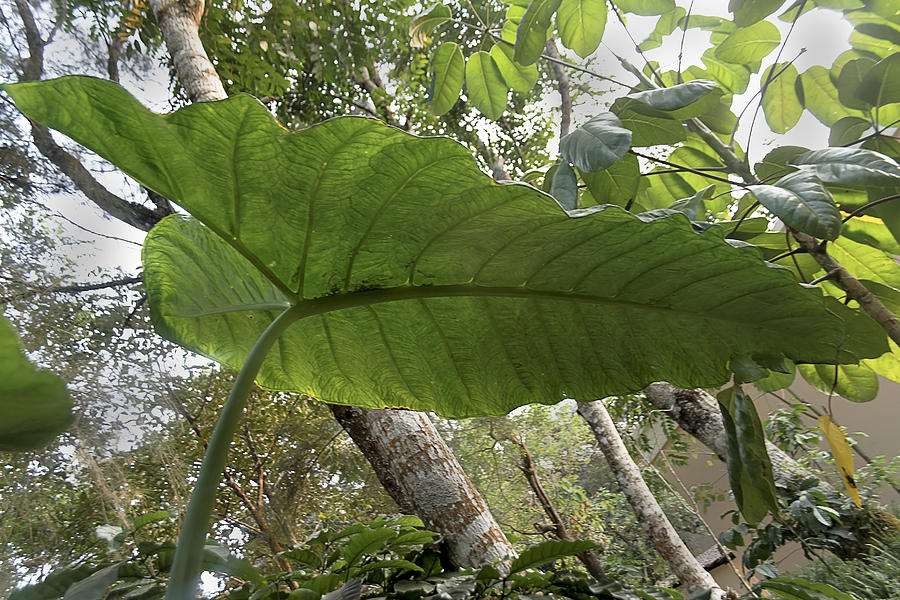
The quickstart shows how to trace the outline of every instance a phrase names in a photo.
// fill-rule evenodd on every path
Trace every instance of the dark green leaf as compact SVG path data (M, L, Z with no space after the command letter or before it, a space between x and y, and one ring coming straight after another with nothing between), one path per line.
M433 55L431 69L431 86L429 96L429 108L432 113L439 115L444 114L452 108L459 98L464 78L465 62L459 45L453 42L448 42L439 46Z
M863 135L871 126L869 122L864 119L853 116L849 116L840 119L832 125L828 140L829 146L838 146L849 145L860 139Z
M828 148L804 153L794 158L792 164L810 169L818 178L827 183L847 185L900 185L900 166L892 159L882 154L869 150L854 148Z
M562 0L559 6L557 14L557 27L562 44L583 58L586 58L595 51L601 42L607 19L607 6L605 0Z
M767 69L764 79L771 73L777 75L767 86L761 102L767 123L774 133L785 133L796 125L802 115L803 109L795 90L795 85L799 75L794 65L783 63L778 63Z
M435 4L430 7L412 19L409 25L410 45L414 48L420 48L426 45L427 36L438 26L450 20L452 15L451 10L448 6L441 4Z
M72 420L70 397L63 380L49 372L36 369L23 354L19 346L18 337L6 318L0 317L0 406L0 451L20 451L40 448L67 429Z
M62 597L71 586L87 578L93 573L99 570L97 566L80 565L75 567L68 567L51 572L40 583L29 585L13 590L9 596L9 600L57 600Z
M751 399L745 395L738 385L719 392L718 398L727 440L727 460L730 483L739 509L749 524L756 525L768 512L777 513L778 508L771 464L765 445L765 436L755 407Z
M761 162L755 164L754 171L757 178L762 181L780 177L788 173L796 170L796 168L787 164L799 155L809 151L807 148L796 146L781 146L772 150L765 156Z
M577 177L573 169L567 162L563 162L556 169L552 177L550 189L550 193L565 210L573 210L577 207L578 201Z
M536 65L524 66L520 65L513 60L513 47L503 43L497 43L491 49L490 54L498 68L507 85L514 90L521 93L529 93L532 89L537 81L538 73Z
M875 64L871 69L862 79L856 94L860 98L872 106L883 106L888 104L900 102L900 53L895 53Z
M714 82L707 80L694 80L662 89L649 90L631 94L625 97L635 102L634 109L640 110L641 105L648 106L655 110L667 113L671 118L681 120L699 116L717 104L722 95L722 91Z
M838 99L845 106L850 108L864 110L868 107L867 103L857 96L857 92L864 77L871 70L876 62L870 58L864 57L852 60L846 63L842 68L835 85L838 91Z
M729 0L728 11L734 14L734 22L739 27L746 27L752 25L776 11L783 5L784 0Z
M626 206L634 197L637 192L640 179L639 163L637 157L631 154L626 154L623 158L602 171L590 173L581 173L581 177L585 182L591 195L600 204L614 204L620 206Z
M669 118L665 113L659 112L659 116L650 116L631 109L639 104L627 98L619 98L613 104L611 108L613 112L619 116L622 126L632 131L631 146L638 147L661 145L670 145L683 141L687 138L683 123Z
M466 62L465 72L467 96L471 103L489 119L495 120L501 117L506 107L508 90L500 70L494 60L488 52L478 51L469 56Z
M608 167L623 157L630 147L632 134L629 130L622 127L619 118L611 112L605 112L595 117L560 140L560 154L565 160L574 165L582 172L592 172L599 171Z
M548 36L548 31L552 22L552 17L561 4L561 0L532 0L529 5L517 29L514 57L516 62L522 65L530 65L536 62L543 52Z
M783 373L776 371L769 370L766 377L754 381L753 384L759 391L764 393L768 392L772 392L783 389L791 385L795 378L796 370L792 362L789 373Z
M582 552L596 548L597 544L587 540L564 541L560 540L548 540L531 547L521 553L519 557L514 560L510 566L510 573L518 573L528 569L535 568L546 563L554 561L560 558L572 556Z
M813 582L797 577L778 577L762 581L761 588L773 591L787 600L855 600L853 596L838 590L827 584Z
M725 61L733 63L744 64L752 63L765 57L778 45L781 39L780 33L777 27L768 21L761 21L753 25L739 29L727 36L715 51L716 56Z
M798 369L806 381L824 393L829 394L833 392L846 399L855 402L862 403L871 401L876 397L879 386L877 376L871 368L863 364L855 365L842 365L838 366L817 364L815 365L798 365Z
M356 565L359 560L365 555L375 553L385 545L388 540L397 536L396 532L390 528L367 529L352 536L341 546L341 554L349 567Z
M103 568L93 573L89 576L75 583L69 587L63 597L63 600L95 600L104 598L109 587L118 580L121 562L113 565Z
M719 227L697 235L682 214L646 223L615 207L574 211L570 216L529 185L500 185L481 173L467 150L447 139L420 139L370 119L338 118L294 134L279 126L264 107L247 96L189 106L165 118L146 110L118 86L86 77L5 87L29 114L100 151L145 185L185 206L207 225L177 215L165 219L149 234L144 251L145 277L152 314L160 332L227 365L239 367L264 328L289 304L300 318L282 336L257 376L260 385L303 392L324 400L370 407L403 406L457 416L504 413L527 402L554 402L564 396L590 398L636 390L662 378L682 387L714 386L728 378L727 362L733 355L784 355L801 362L853 361L885 353L884 333L867 317L812 289L797 287L789 271L769 268L754 248L736 248L724 242Z
M842 222L840 212L824 185L812 173L805 171L797 171L784 176L772 185L753 185L748 187L759 202L788 226L818 238L833 240L840 234Z

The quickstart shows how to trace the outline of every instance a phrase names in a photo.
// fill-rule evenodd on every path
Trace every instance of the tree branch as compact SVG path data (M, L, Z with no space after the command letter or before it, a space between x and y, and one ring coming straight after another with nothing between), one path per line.
M52 293L77 293L91 291L135 284L144 281L142 276L128 277L104 282L89 284L77 284L65 286L50 286L37 288L24 292L0 298L0 303L29 298L39 294Z

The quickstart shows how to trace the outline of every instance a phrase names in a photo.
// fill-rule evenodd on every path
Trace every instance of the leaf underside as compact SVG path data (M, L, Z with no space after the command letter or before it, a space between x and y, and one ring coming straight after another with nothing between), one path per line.
M152 114L118 86L85 77L5 87L28 116L59 130L108 158L137 180L183 206L197 218L167 217L149 234L144 250L145 278L154 321L162 335L236 369L262 331L285 307L296 304L304 316L287 330L264 363L257 380L264 387L302 392L329 402L369 407L402 406L456 417L504 413L525 403L553 403L567 396L586 399L633 391L663 378L680 387L715 386L729 379L728 360L738 354L823 363L878 356L886 350L883 334L874 323L816 291L796 286L790 272L767 265L755 249L731 247L717 228L696 234L683 214L644 223L616 206L564 212L551 198L526 185L499 185L480 172L465 148L447 139L421 139L364 118L338 118L294 134L280 127L261 104L247 96L189 106L165 117Z

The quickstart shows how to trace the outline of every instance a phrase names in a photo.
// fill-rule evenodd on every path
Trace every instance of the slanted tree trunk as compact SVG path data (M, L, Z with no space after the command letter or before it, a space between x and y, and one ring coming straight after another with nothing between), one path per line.
M600 400L592 402L579 402L577 411L587 422L594 434L602 452L607 460L623 493L626 497L642 527L664 560L689 593L702 589L712 589L711 600L724 599L724 593L712 577L702 566L686 546L669 521L649 489L638 468L630 456L604 404Z
M379 479L403 510L418 515L427 528L445 536L451 561L459 567L477 567L514 556L515 551L496 522L487 505L427 416L418 412L387 409L371 410L331 405L332 412L373 466Z
M464 472L453 454L425 415L408 411L351 409L344 407L333 407L334 413L372 465L380 480L401 508L420 517L427 527L443 534L449 546L451 560L459 567L475 567L514 555L514 550L494 519L483 499ZM224 99L227 94L199 39L198 28L203 12L203 0L150 0L167 47L173 59L178 78L192 100L198 102Z

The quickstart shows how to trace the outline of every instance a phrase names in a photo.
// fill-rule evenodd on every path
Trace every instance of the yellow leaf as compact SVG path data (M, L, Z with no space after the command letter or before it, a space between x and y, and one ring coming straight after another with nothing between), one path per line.
M844 486L856 505L861 508L860 498L854 478L854 465L850 446L842 430L832 422L830 416L824 415L818 418L818 423L830 446L835 463L839 470Z

